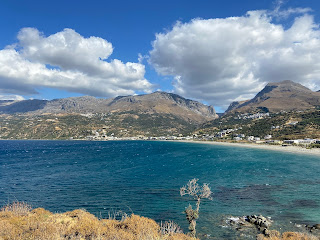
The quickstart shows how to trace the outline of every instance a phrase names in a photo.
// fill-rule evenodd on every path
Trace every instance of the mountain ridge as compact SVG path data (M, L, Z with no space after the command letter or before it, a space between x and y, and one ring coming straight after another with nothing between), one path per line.
M176 94L158 91L150 94L123 96L118 96L114 98L105 99L103 98L97 98L90 96L73 97L49 100L40 100L36 99L30 100L21 100L17 101L11 100L4 100L0 101L0 114L28 114L35 115L48 113L52 114L67 113L76 113L80 114L93 113L128 112L128 111L148 113L150 114L157 113L161 114L161 113L177 115L182 118L197 122L201 122L219 117L212 106L208 106L196 101L184 98Z
M300 84L289 80L285 80L280 82L273 82L269 83L252 99L239 102L232 102L226 112L226 113L237 112L241 113L248 112L257 111L261 110L269 112L294 111L313 109L320 106L320 92L315 92Z

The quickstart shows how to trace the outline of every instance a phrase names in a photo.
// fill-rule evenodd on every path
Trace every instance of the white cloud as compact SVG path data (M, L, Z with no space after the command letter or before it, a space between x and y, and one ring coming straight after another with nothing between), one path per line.
M24 97L19 95L0 95L0 100L24 100Z
M282 18L286 19L287 18L291 15L296 14L305 14L313 11L309 8L288 8L290 9L283 10L279 10L271 12L270 15L281 19Z
M113 96L133 94L137 91L151 92L152 84L144 78L145 68L144 64L128 62L126 63L116 59L106 61L113 52L112 44L104 39L97 37L93 37L85 38L70 28L46 37L36 29L32 28L23 28L18 35L18 43L8 46L0 52L0 93L35 94L38 87L48 87L97 96L109 97Z
M293 25L287 29L280 24L275 24L271 14L266 11L250 11L245 16L216 19L194 19L187 23L177 22L170 31L157 34L150 55L149 61L160 74L174 77L175 91L185 96L204 100L214 105L226 108L229 103L234 100L243 100L253 97L268 82L280 81L289 79L303 84L315 90L320 89L320 34L319 27L314 21L312 16L305 14L295 18ZM291 12L300 12L296 10Z
M273 17L275 17L278 19L285 19L294 14L305 14L313 11L312 10L311 8L295 8L281 9L286 3L288 0L286 1L282 0L278 0L275 2L275 6L274 10L267 13Z

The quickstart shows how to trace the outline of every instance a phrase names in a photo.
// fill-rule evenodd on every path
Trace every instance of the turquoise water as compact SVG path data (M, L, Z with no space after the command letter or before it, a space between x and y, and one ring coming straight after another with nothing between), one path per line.
M191 143L140 141L92 142L80 141L0 141L0 204L4 205L9 201L26 201L36 207L43 207L54 212L60 212L83 208L98 216L106 216L108 211L119 210L152 218L159 222L165 220L174 220L187 232L187 226L183 211L192 202L188 197L179 195L179 188L193 178L200 178L199 183L209 183L214 194L212 201L202 201L198 226L199 237L209 233L209 239L235 239L238 233L224 226L224 220L227 215L239 216L251 214L261 214L275 219L274 228L284 230L293 228L295 223L309 224L320 223L320 157L256 149Z

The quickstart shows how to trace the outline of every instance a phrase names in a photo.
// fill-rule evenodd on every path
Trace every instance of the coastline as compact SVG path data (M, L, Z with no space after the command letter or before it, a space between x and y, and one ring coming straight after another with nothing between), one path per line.
M320 148L316 148L308 149L303 147L297 146L293 146L271 145L264 144L246 143L238 143L224 142L212 141L190 140L151 140L153 141L176 142L206 144L212 145L229 146L247 148L251 148L268 150L275 151L290 153L301 154L306 155L319 156L320 158ZM91 141L93 140L80 139L71 139L73 140L65 139L0 139L1 142L1 140L8 141ZM99 141L103 142L108 141L145 141L147 140L139 139L130 140L124 139L119 139L117 140L94 140L95 141Z
M318 148L307 149L302 147L296 146L290 146L272 145L248 143L235 143L225 142L207 141L203 141L189 140L191 141L185 140L178 140L174 142L178 142L195 143L203 144L216 145L227 146L240 147L260 149L261 149L284 152L288 153L292 153L308 155L319 156L320 158L320 149Z
M255 150L251 150L248 148L259 148L263 147L263 148L267 147L286 148L286 147L277 146L259 145L247 143L234 143L222 142L204 141L198 141L188 140L182 141L184 140L172 141L173 142L182 142L180 145L177 143L170 144L170 142L172 140L168 140L165 142L169 142L169 143L166 144L164 143L157 144L156 141L152 141L136 140L134 140L132 141L133 147L130 151L131 154L133 150L134 155L137 155L135 154L140 152L136 150L138 148L134 147L136 144L140 145L139 142L139 141L143 141L142 144L144 145L155 145L161 152L165 152L167 151L162 151L162 148L165 147L169 147L169 149L173 149L174 151L178 151L180 148L184 150L191 149L190 155L193 159L193 156L197 156L198 151L201 149L206 152L210 152L210 156L212 151L212 153L215 152L220 148L219 152L220 151L223 152L230 151L232 154L232 151L238 151L233 147L242 147L242 149L238 148L238 150L240 153L239 155L231 154L235 156L235 158L239 157L243 157L240 155L244 155L247 153L245 152L250 152L249 155L254 157L252 159L257 159L254 156L255 154ZM266 176L271 176L269 177L274 176L274 174L270 172L265 172L266 171L265 167L268 168L269 168L268 165L273 166L275 166L275 170L276 169L279 167L278 164L268 164L268 162L264 161L261 161L259 158L257 161L257 166L262 168L262 173L265 173L260 175L261 172L260 171L256 172L259 174L255 174L259 177L256 179L260 179L258 178L262 177L262 183L258 181L256 181L250 178L254 176L255 175L251 173L250 168L247 167L249 166L253 166L252 165L249 157L248 165L245 165L246 172L247 173L249 173L250 180L252 180L252 184L246 180L244 185L243 183L239 181L239 179L233 177L236 176L239 178L238 174L222 174L218 176L223 176L225 175L231 178L228 179L235 179L235 186L234 188L232 184L233 189L235 189L235 192L232 191L232 195L226 196L227 198L225 199L235 199L233 198L234 196L237 200L239 195L239 201L241 196L256 196L255 194L261 194L263 197L263 202L265 198L263 194L265 192L269 194L269 192L271 197L271 191L275 191L272 189L277 189L278 187L279 186L275 183L274 185L273 183L268 181L267 184L264 180ZM255 202L253 202L253 205L250 201L248 204L249 205L244 204L244 206L249 206L253 206L254 210L251 210L246 212L242 214L237 214L233 212L237 212L237 208L243 204L237 204L234 209L236 210L232 210L229 212L230 211L226 209L223 211L225 212L221 211L222 213L218 213L222 215L230 216L230 212L235 216L243 216L247 214L247 213L248 212L248 214L263 214L265 216L264 207L263 210L256 210ZM159 169L159 165L158 165L160 162L160 166L164 166L161 168L164 169L165 172L167 172L167 169L173 169L172 166L179 166L181 165L176 165L175 161L167 161L169 162L173 162L171 163L175 164L168 168L169 165L163 165L161 162L163 161L156 159L159 161L154 161L154 160L150 158L151 159L150 163L156 162L156 165L154 165L154 168L150 168L152 169L156 169L154 170L157 171L162 175L159 176L162 176L163 172L159 171L158 170ZM291 153L289 155L288 153L286 157L285 154L282 154L279 152L274 152L274 154L271 153L273 152L267 152L268 150L264 151L263 150L263 155L268 156L270 154L271 156L271 154L275 156L276 162L278 157L277 156L281 155L289 160L290 163L291 158L295 157L296 156ZM277 224L278 224L276 229L278 229L278 226L282 226L287 227L284 229L289 229L289 227L291 231L291 229L293 230L298 228L294 228L295 226L294 224L294 226L287 224L287 220L285 219L282 221L278 221ZM68 171L68 169L64 167L65 170L67 174L67 178L68 180L70 175L68 173L70 169L77 169L78 164L75 165L73 160L72 159L71 164L65 164L64 159L63 162L63 166L69 165L71 167ZM212 228L218 233L216 233L217 235L220 234L219 236L223 235L224 233L222 232L226 230L223 230L223 227L227 226L225 225L224 225L220 228L221 221L220 221L216 221L220 223L215 225L215 226L217 228ZM305 165L307 170L310 169L307 164L303 161L303 159L307 159L307 157L305 157L302 155L296 155L298 156L297 161L300 165L301 162L304 167ZM206 167L209 165L205 164L200 164L199 166L203 166L204 168L204 170L201 170L200 174L202 171L206 174L207 173L211 174L211 170L208 170L210 169ZM200 157L200 158L205 160L205 162L205 163L209 163L212 167L213 168L215 168L214 164L210 164L212 163L212 159L208 157ZM309 185L309 183L302 187L302 189L310 189L311 192L316 192L318 191L313 191L316 189L307 187L307 186L311 186L313 185L312 181ZM101 141L97 142L99 143L94 143L95 146L94 149L101 149L100 146L106 145ZM221 161L221 163L226 164L226 168L225 169L229 170L229 167L234 165L233 164L231 161L231 165L229 161ZM143 156L145 155L139 154L142 156L137 156L136 160L137 159L142 159L141 164L142 162L141 166L147 165L144 163L149 161L144 161ZM126 174L128 170L131 172L133 168L134 169L138 169L139 172L146 172L141 170L140 168L134 168L136 167L131 168L129 165L129 168L126 168L124 173ZM181 158L182 158L182 162L180 163L186 163L185 159L180 156L187 156L184 154L182 155L178 154L174 156L180 159ZM267 214L273 218L277 219L277 215L273 212L280 212L280 210L278 211L279 210L272 212L271 210L272 214ZM199 143L200 144L209 144L218 146L222 146L224 145L229 147L212 147L209 145L195 145ZM288 202L288 205L296 202L293 201L297 198L293 198L285 201ZM211 224L212 225L214 225L211 221L216 218L212 218L210 217L208 222L211 222L210 223L210 225L208 224L210 226L207 229L210 229ZM313 161L309 161L315 163L316 163L316 160L319 160L319 157L312 157ZM48 156L48 159L51 158L50 154L45 153L43 154L39 153L43 156ZM88 155L86 156L94 155L90 153L93 151L87 151L87 149L85 146L85 152L88 152ZM230 189L230 193L232 189L230 185L230 181L226 181L227 185ZM95 170L98 169L103 169L103 167L99 168L95 167L98 165L94 164L92 165L90 164L88 165L94 166ZM309 224L311 223L307 221L305 223L302 219L301 222L299 219L298 224L304 223ZM129 146L130 144L130 142L128 140L127 143L124 143L125 145L122 145L124 148L129 149L129 148L125 146L128 142ZM188 166L191 168L189 169L195 169L192 166L194 162L192 161L189 163L192 165ZM305 178L302 176L308 176L305 174L297 174L300 175L302 180L303 179ZM273 194L271 198L270 196L270 203L268 199L268 203L272 204L271 199L273 202ZM119 151L114 151L115 156L119 155ZM57 176L57 179L61 180L63 183L63 178L62 178L59 176ZM245 197L243 201L245 202L249 201L250 197L249 199ZM118 171L114 171L115 173L115 175L119 175L121 176L123 175L117 174L120 172ZM155 192L150 192L155 196L156 199L158 196L158 194L154 194L154 193ZM77 143L74 141L70 141L72 146L73 145ZM105 151L107 155L105 156L109 156L110 152L111 151ZM103 166L105 165L105 161L103 159L101 166ZM213 230L209 230L212 231L207 234L212 234L213 237L214 235L213 236L214 231ZM78 152L78 148L79 147L75 146L75 152ZM164 156L163 160L164 160L168 157L165 153ZM112 145L117 141L110 141L111 145ZM87 164L85 163L91 162L91 160L89 161L86 160L86 157L84 163ZM219 158L218 158L219 160L221 155L223 158L223 154L218 154ZM221 192L224 191L224 190L220 190L220 188L218 188L219 190L218 189L217 193L221 191ZM307 196L306 191L302 190L305 195L303 196ZM280 179L281 182L282 180L282 178L275 178L273 177L273 179ZM172 177L172 172L168 172L169 176L171 175ZM261 201L259 200L255 200L255 197L251 199L253 199L253 201ZM226 234L229 234L229 229L227 229ZM256 169L254 164L254 166L251 168L254 170ZM295 177L296 171L292 171ZM112 188L117 189L118 187L111 186ZM256 154L259 154L260 152L261 151L256 151ZM241 171L242 172L239 172L239 175L243 175L240 173L246 173ZM39 164L37 163L35 163L35 166L39 166ZM311 224L317 223L320 221L316 221ZM75 156L78 157L74 154L69 155L71 156ZM106 173L111 171L107 168L105 169L108 169ZM91 172L95 173L95 171L88 170ZM184 142L188 143L192 143L191 144L187 144L183 143ZM101 156L99 151L97 154L100 156ZM43 165L43 166L47 168L49 166ZM29 175L31 174L27 171L26 173ZM231 208L232 209L233 209L232 206L234 205L230 204ZM61 146L63 147L64 145L62 142ZM155 179L151 174L150 176L154 179ZM173 189L173 187L171 187L167 189ZM272 209L276 209L276 208L272 206ZM283 166L284 165L280 165L281 169ZM220 185L224 186L219 182L219 186ZM304 218L307 219L314 219L312 218ZM239 235L240 234L242 234L240 229ZM144 156L151 156L148 154ZM178 168L177 174L179 172L180 172ZM283 171L285 173L290 171ZM229 191L227 187L225 190ZM108 204L108 206L113 206L110 204ZM57 164L52 164L52 166L56 165ZM294 183L296 180L296 178L295 179L294 177ZM84 143L84 145L87 145L87 143ZM242 165L242 162L240 162L240 165ZM135 176L135 174L132 174L132 176ZM184 177L185 175L186 174L181 175ZM307 198L303 198L307 200L309 199ZM305 204L305 202L302 202L302 204ZM283 204L279 204L280 207ZM213 210L211 210L214 212L217 210ZM226 218L220 218L223 220ZM148 169L150 169L149 167L145 168ZM245 176L246 176L246 174L242 174ZM314 171L315 171L315 169L311 170ZM147 180L142 180L145 181L147 182ZM91 189L95 189L93 188L88 188ZM240 195L240 194L244 194L245 195ZM251 207L247 208L250 209L251 209ZM271 215L274 214L275 214L275 216ZM305 229L300 228L302 229L301 231ZM143 148L141 149L145 149L147 148ZM276 150L278 149L274 149L272 150ZM18 156L21 154L18 152L19 155ZM206 160L207 158L208 160L207 162ZM98 186L97 184L98 188L101 188ZM156 192L155 193L159 193L160 192ZM126 194L123 196L127 196ZM147 197L147 201L149 201L148 199ZM265 163L267 163L267 164L266 166ZM307 204L309 205L308 201ZM311 213L310 215L307 216L311 216ZM72 217L75 219L77 218ZM106 140L105 143L107 143ZM153 144L152 142L153 142L155 143ZM39 149L38 146L37 149ZM283 149L279 150L281 151ZM30 153L26 154L29 155L29 154ZM122 154L121 152L120 156ZM129 161L131 161L130 158ZM247 160L243 161L246 162L246 161ZM51 168L50 166L49 170ZM287 182L287 180L284 181ZM9 181L8 181L9 183L11 182ZM105 191L104 188L103 191ZM258 191L258 192L255 191L259 190ZM260 199L259 196L258 199ZM286 207L287 205L284 205ZM94 212L94 210L91 211ZM158 214L157 211L156 214ZM160 149L159 147L160 144ZM111 164L114 165L116 164ZM127 166L130 164L126 165ZM102 174L105 175L107 174ZM297 178L298 179L300 179L300 178ZM274 180L277 181L279 180ZM53 181L56 182L58 181ZM81 183L80 186L82 185ZM53 199L55 198L50 198ZM122 198L125 199L127 198ZM223 199L225 198L220 198ZM151 199L150 201L152 202ZM78 207L73 207L76 208ZM151 148L153 148L152 146ZM305 150L307 150L306 148ZM32 155L34 154L30 154ZM204 154L203 156L205 156ZM32 157L34 156L30 156ZM36 157L35 159L37 159ZM68 159L67 157L66 159ZM95 159L97 159L96 157ZM100 158L102 159L104 158ZM119 169L121 169L120 167ZM248 172L248 168L249 170ZM267 170L269 171L269 169ZM215 176L217 176L216 174ZM138 183L140 183L139 181ZM221 194L220 196L222 196ZM311 201L310 203L312 203ZM267 204L266 206L268 206ZM214 205L213 207L215 207ZM149 212L148 214L150 214ZM218 219L219 220L219 218L216 219ZM225 222L224 220L223 222ZM218 227L219 225L219 229ZM235 234L237 234L236 232ZM167 145L169 146L166 146ZM174 146L175 145L177 146ZM97 147L99 148L96 148ZM281 157L280 158L281 160ZM122 164L122 161L121 162ZM41 165L42 167L42 164ZM315 184L316 186L316 183ZM299 201L299 198L298 199ZM125 201L126 203L126 200ZM229 206L228 207L229 209ZM218 210L219 211L221 210ZM279 220L279 217L278 218Z

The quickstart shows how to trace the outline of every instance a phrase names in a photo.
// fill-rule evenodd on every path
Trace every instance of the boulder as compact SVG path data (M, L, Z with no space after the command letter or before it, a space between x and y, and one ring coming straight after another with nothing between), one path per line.
M252 215L250 216L246 216L246 221L250 223L255 225L256 227L260 229L261 228L262 230L266 228L269 228L271 226L272 222L270 219L265 217L261 215L257 216L256 215Z
M265 235L269 231L268 229L271 225L272 224L272 220L261 215L247 215L249 216L237 217L230 217L227 222L232 227L238 231L246 231L253 228L256 228L257 230Z
M314 227L312 228L320 230L320 224L316 224L312 226Z

